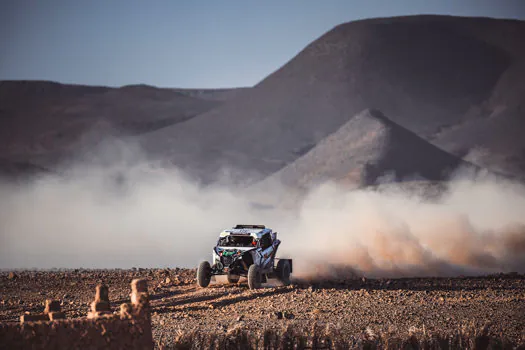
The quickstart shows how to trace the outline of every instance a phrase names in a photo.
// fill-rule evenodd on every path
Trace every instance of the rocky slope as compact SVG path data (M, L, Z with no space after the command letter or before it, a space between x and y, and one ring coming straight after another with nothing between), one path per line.
M331 179L356 186L364 186L375 185L381 182L398 182L422 179L433 181L444 181L458 168L473 168L472 165L430 144L413 133L388 120L379 110L365 110L352 118L335 132L326 137L307 153L268 178L268 182L276 181L290 187L308 188Z
M483 148L492 157L482 165L506 170L510 173L522 173L517 163L523 161L522 140L517 136L509 138L502 130L495 130L492 124L501 124L505 118L508 129L518 129L523 118L524 72L525 53L522 43L525 38L525 22L477 18L463 18L443 16L416 16L364 20L339 25L313 42L285 65L241 96L179 125L167 127L141 137L141 143L151 152L193 169L196 176L205 177L222 167L235 167L266 176L291 163L343 125L354 115L367 108L379 109L395 123L459 156L464 156L474 148ZM494 132L490 139L474 136L480 129ZM504 151L499 146L503 142L509 144ZM448 133L460 129L457 134Z
M51 168L65 157L110 135L132 135L133 142L143 148L152 160L161 160L182 168L201 180L213 181L222 168L232 169L244 180L260 180L292 163L344 125L356 114L367 108L379 109L392 121L448 152L486 168L515 176L525 176L525 139L521 137L525 110L525 25L523 21L443 16L412 16L361 20L340 25L321 36L279 69L252 88L207 90L161 89L143 85L128 86L117 89L102 87L70 86L47 82L0 82L0 156L11 161L28 162Z
M224 101L234 95L234 90L229 89L217 90L198 90L162 89L144 85L136 85L117 88L68 85L43 81L0 81L0 156L12 162L31 162L53 168L66 156L70 156L80 149L90 147L109 135L127 136L145 133L182 122L219 105Z

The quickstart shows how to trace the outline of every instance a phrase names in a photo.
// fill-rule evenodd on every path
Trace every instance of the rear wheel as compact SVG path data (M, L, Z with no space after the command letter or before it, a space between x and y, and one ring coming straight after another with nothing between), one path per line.
M210 284L211 278L211 267L208 261L204 261L202 262L201 262L197 270L197 282L199 286L204 288L208 286Z
M232 284L238 283L240 279L240 277L239 275L235 275L230 273L228 273L227 278L228 282Z
M261 279L262 281L260 269L254 264L253 264L249 266L247 277L248 281L248 285L250 289L257 289L261 287Z
M290 264L288 260L279 260L277 264L276 271L277 276L280 282L287 286L291 283L290 275L291 273L291 268Z

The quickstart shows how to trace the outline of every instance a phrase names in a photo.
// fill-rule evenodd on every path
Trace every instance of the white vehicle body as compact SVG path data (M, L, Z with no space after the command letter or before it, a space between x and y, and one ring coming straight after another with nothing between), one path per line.
M281 276L284 267L287 282L292 269L292 259L276 259L275 257L279 246L281 242L277 237L277 232L262 225L236 225L234 228L225 230L220 233L217 243L213 250L211 264L207 263L209 267L209 272L206 272L206 276L228 275L229 280L237 280L242 276L249 277L249 270L253 264L257 270L261 275L261 281L266 281L266 279ZM277 260L283 260L280 264ZM201 281L199 284L207 284ZM278 262L277 266L274 264Z

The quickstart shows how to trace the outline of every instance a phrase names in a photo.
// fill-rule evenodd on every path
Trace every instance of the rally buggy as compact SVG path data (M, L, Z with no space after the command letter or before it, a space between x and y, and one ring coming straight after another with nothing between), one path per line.
M200 287L207 287L213 276L226 275L229 283L237 283L241 276L247 277L249 289L257 289L270 278L275 278L285 285L290 285L290 278L293 268L291 259L279 259L275 258L280 242L277 238L277 233L262 225L236 225L234 228L221 232L216 245L213 250L212 265L207 261L201 262L197 270L197 282Z

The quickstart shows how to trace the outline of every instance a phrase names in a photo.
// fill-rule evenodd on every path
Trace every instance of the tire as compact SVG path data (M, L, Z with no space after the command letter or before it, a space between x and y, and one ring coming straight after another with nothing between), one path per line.
M281 260L279 260L276 268L276 272L278 280L286 286L290 285L291 281L290 277L291 271L291 269L289 261L285 259Z
M247 277L248 281L248 285L250 289L257 289L261 287L261 273L259 267L254 264L253 264L249 266Z
M211 278L211 267L208 261L204 261L202 262L201 262L197 270L197 282L199 286L204 288L208 286L210 284Z
M228 273L227 278L228 282L231 284L235 284L239 282L240 278L240 276L239 275L235 275Z

